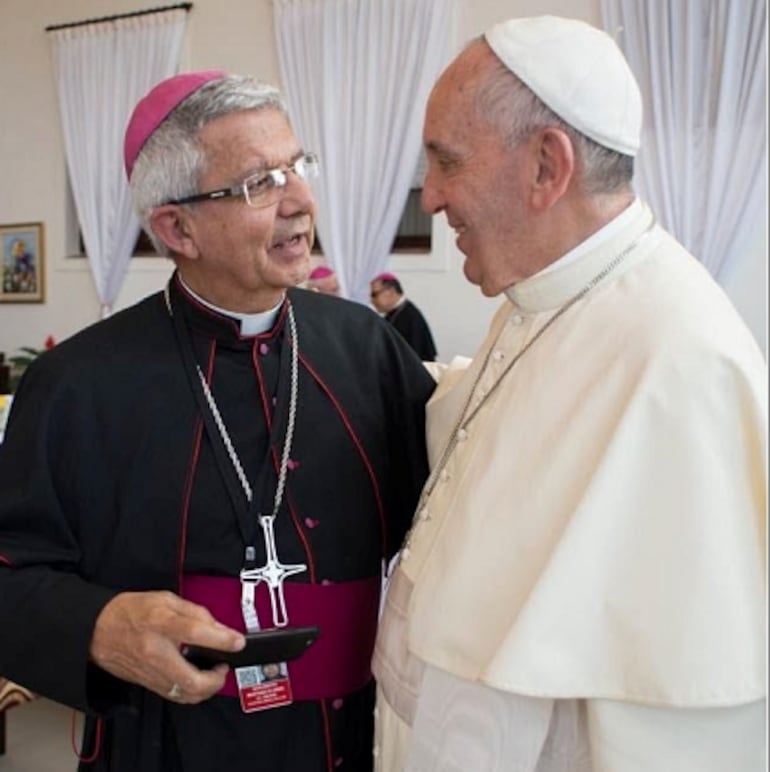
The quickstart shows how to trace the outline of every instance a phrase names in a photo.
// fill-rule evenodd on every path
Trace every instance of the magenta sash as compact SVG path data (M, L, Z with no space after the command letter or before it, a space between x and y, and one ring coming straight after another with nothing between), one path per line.
M370 666L376 631L381 583L379 576L366 579L339 583L309 584L286 582L284 586L290 626L318 625L320 636L303 655L287 663L294 700L315 700L344 696L364 687L372 678ZM243 632L245 628L240 606L241 585L238 578L202 575L184 575L182 597L207 608L219 622ZM264 628L273 626L268 592L264 582L256 586L256 604L259 618ZM220 694L235 697L239 696L234 675L231 671Z

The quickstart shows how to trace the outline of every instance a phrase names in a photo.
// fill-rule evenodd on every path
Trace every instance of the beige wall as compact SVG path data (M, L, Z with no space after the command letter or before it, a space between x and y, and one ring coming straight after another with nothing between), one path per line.
M99 305L85 260L68 257L68 217L65 167L48 41L43 29L47 25L107 15L161 5L127 0L0 0L0 90L3 114L0 135L0 224L44 221L47 263L45 304L0 304L0 350L12 353L21 345L39 346L50 332L58 341L99 318ZM390 267L399 273L408 293L424 311L434 331L441 359L474 352L499 301L486 299L461 276L462 257L456 250L442 217L434 224L434 250L430 256L395 257ZM271 0L196 0L190 20L182 68L218 67L235 72L253 72L270 81L280 82L272 29ZM494 22L512 15L558 13L599 23L599 0L457 0L455 48ZM765 347L766 240L758 233L756 253L730 280L729 292ZM170 263L161 259L134 260L116 306L121 308L162 287L170 271Z

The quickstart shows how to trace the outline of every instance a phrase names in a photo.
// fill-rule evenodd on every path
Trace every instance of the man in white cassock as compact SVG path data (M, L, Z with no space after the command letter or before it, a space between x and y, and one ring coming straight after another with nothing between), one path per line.
M380 772L752 772L765 768L766 686L766 366L761 353L728 299L702 266L662 228L632 189L633 159L640 146L642 99L623 55L608 35L582 22L550 16L501 22L467 47L441 76L430 97L423 133L428 162L422 202L431 213L444 212L465 258L464 273L487 296L505 295L484 343L469 367L448 367L428 407L428 442L432 470L390 583L373 661L379 685L375 755Z

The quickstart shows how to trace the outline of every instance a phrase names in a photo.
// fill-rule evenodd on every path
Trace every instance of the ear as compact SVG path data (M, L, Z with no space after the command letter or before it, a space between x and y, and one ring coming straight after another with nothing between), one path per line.
M574 148L570 139L563 130L551 127L545 129L540 133L537 149L538 170L537 178L532 190L532 206L538 210L545 210L551 207L563 196L574 176L575 164Z
M155 208L150 217L149 224L156 237L164 243L172 253L192 259L197 259L200 255L194 235L194 229L188 214L184 208L179 205L167 204Z

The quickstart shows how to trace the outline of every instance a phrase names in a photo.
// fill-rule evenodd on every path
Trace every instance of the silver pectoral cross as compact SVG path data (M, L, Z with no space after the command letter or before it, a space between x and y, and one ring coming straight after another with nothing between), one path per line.
M286 578L307 570L307 564L284 565L278 560L273 526L275 515L261 515L259 521L262 528L266 554L266 561L263 566L250 569L244 568L240 573L242 588L242 608L248 631L259 628L254 602L254 586L262 581L266 582L270 598L273 622L275 627L283 627L289 624L284 593L284 582Z

